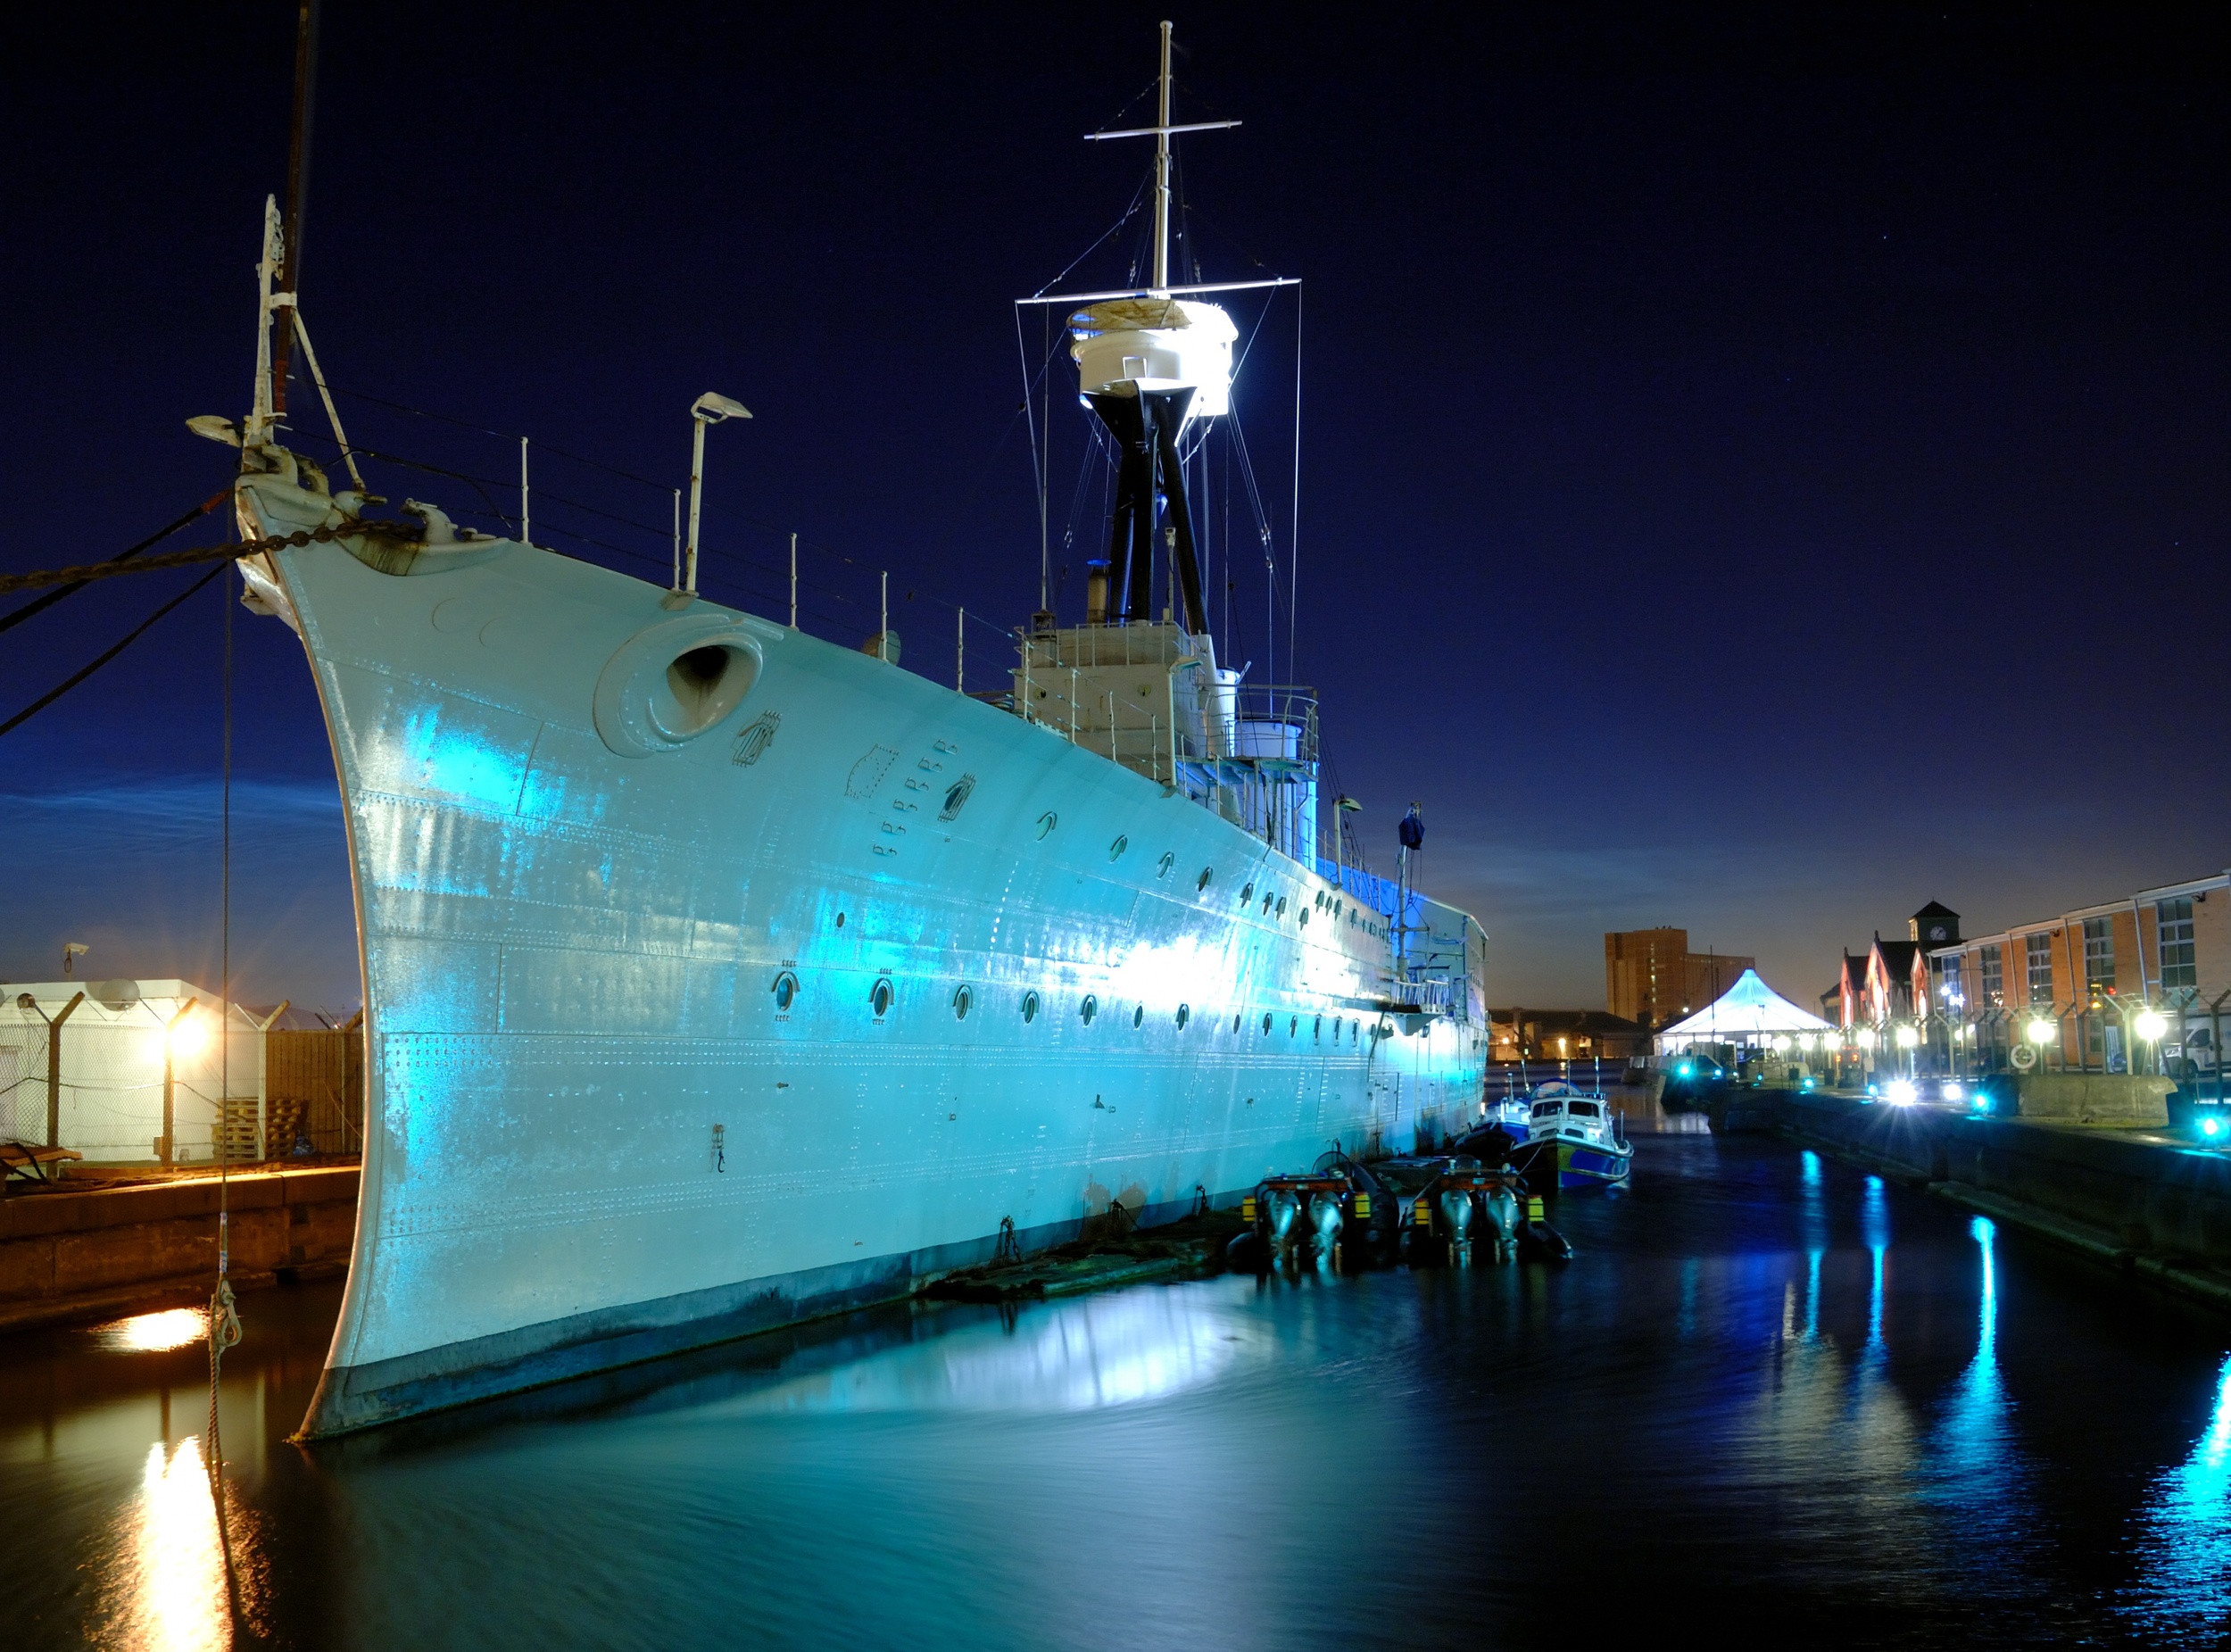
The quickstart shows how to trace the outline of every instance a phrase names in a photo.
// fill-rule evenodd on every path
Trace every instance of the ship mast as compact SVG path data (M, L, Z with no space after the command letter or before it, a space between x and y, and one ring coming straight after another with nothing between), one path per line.
M1157 295L1168 296L1168 222L1171 200L1171 153L1169 138L1172 107L1172 74L1173 23L1165 19L1161 23L1158 112L1156 131L1156 200L1152 284Z
M1149 135L1156 137L1154 245L1151 289L1156 296L1170 297L1168 269L1169 222L1172 191L1172 154L1169 138L1175 133L1231 129L1241 124L1238 120L1174 124L1171 120L1173 101L1173 23L1165 20L1160 23L1161 43L1157 124L1149 127L1085 134L1087 142Z

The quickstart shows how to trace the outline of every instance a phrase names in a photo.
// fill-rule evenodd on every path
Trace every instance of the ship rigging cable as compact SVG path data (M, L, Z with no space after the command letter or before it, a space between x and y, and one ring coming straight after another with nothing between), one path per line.
M223 568L215 568L160 608L124 637L75 674L0 725L0 736L4 736L106 666L148 629L221 574Z
M153 545L187 527L230 498L230 485L163 527L110 560L112 565L128 562ZM0 618L0 632L4 632L75 594L98 574L53 591ZM21 588L0 580L0 590ZM135 571L114 567L112 571Z

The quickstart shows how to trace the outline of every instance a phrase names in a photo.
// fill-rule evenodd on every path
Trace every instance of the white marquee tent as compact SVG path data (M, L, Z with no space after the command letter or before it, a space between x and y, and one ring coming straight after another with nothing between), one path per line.
M1747 969L1727 992L1700 1011L1657 1033L1655 1042L1659 1053L1671 1053L1697 1042L1760 1043L1777 1034L1807 1034L1834 1031L1829 1023L1788 1001L1772 991L1754 969Z

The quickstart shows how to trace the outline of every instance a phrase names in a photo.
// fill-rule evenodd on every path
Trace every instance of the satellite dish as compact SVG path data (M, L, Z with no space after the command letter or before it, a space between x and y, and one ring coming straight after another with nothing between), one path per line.
M139 1001L140 994L136 980L118 979L95 983L90 989L95 1000L112 1012L121 1012Z

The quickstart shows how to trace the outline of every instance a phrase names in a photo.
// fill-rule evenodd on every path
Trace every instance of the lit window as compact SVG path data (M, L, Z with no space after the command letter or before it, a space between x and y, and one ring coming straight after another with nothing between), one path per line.
M2161 987L2165 992L2197 986L2193 901L2189 896L2156 902L2157 932Z
M2115 961L2111 918L2106 917L2085 919L2083 926L2085 978L2088 989L2112 989L2115 984Z

